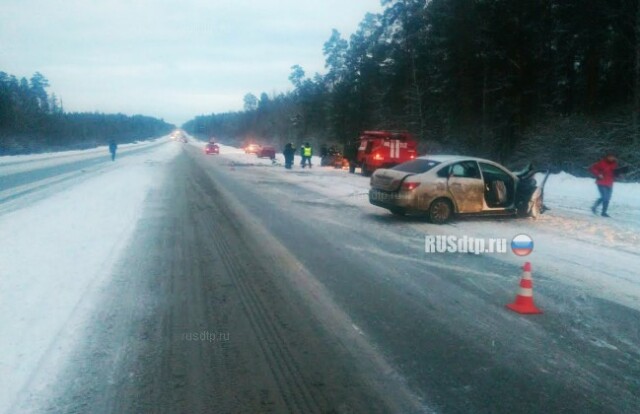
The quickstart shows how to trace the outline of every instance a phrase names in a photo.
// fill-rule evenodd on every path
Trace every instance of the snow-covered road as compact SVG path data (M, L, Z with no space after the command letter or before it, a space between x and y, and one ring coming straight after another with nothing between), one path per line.
M616 183L610 211L611 219L594 216L589 209L598 195L594 180L587 178L577 178L565 173L550 176L545 188L545 203L551 210L537 219L464 219L445 226L434 226L421 220L409 220L413 228L425 234L438 234L484 238L505 238L509 241L518 234L528 234L534 241L535 247L533 253L525 259L533 262L535 271L539 270L553 276L553 280L571 284L587 293L640 310L640 183ZM368 199L369 179L327 167L318 168L321 159L314 157L315 168L311 170L299 168L289 171L281 167L284 161L280 153L277 159L278 165L274 166L270 160L259 159L236 148L222 146L221 155L237 166L254 166L263 181L267 177L306 188L321 196L304 197L306 203L326 204L335 203L350 205L370 214L387 214L386 210L370 205ZM509 252L505 255L495 255L498 259L519 266L525 260ZM322 220L331 220L330 214ZM400 223L408 219L395 219ZM546 284L553 281L540 281Z
M173 227L182 243L201 243L208 236L206 218L220 209L203 204L210 196L195 182L185 194L200 197L192 208L187 201L164 205L162 212L149 208L148 194L163 194L169 181L173 194L182 194L179 180L189 179L190 161L246 210L256 229L263 228L291 257L286 264L304 270L305 277L291 276L292 290L307 290L309 302L317 301L315 318L332 303L331 319L339 315L358 340L343 332L335 321L326 323L338 338L324 337L329 343L348 348L359 340L367 343L356 347L395 378L444 412L465 409L524 412L536 401L543 407L563 407L559 389L568 401L576 400L574 410L608 406L611 411L640 408L640 401L633 389L640 389L640 328L637 323L640 307L640 184L616 184L609 219L593 216L588 208L597 194L592 181L559 174L548 179L545 203L552 209L539 219L464 219L439 227L418 218L398 218L368 203L369 179L316 164L313 169L284 170L280 153L275 164L224 145L220 155L204 156L201 143L184 144L162 140L129 147L115 163L105 161L106 149L60 154L0 158L0 414L51 408L49 398L60 396L73 352L90 350L102 359L100 347L90 342L110 339L90 322L103 302L118 307L117 300L104 301L117 262L136 263L126 249L136 240L135 228L144 220L166 221L167 205L179 206L181 214L196 208L201 229ZM424 236L441 234L482 238L510 238L524 232L536 242L533 253L525 259L533 263L536 301L546 314L530 320L505 311L503 305L515 295L523 259L511 253L479 256L462 254L432 256L424 252ZM200 296L200 287L185 284L206 280L207 268L218 262L210 258L200 263L197 254L222 254L199 247L192 252L197 265L183 287ZM217 304L226 310L228 282L216 287L226 292ZM179 251L174 260L188 261L191 253ZM265 345L255 345L239 353L261 352ZM171 312L179 312L183 297L177 297ZM538 390L517 389L534 380ZM179 166L180 177L167 181ZM191 221L174 217L184 227ZM238 261L249 260L237 251ZM134 302L137 292L126 292ZM295 354L295 344L284 350ZM217 354L218 363L229 364ZM218 229L228 233L234 226ZM75 408L88 403L75 401Z
M593 216L588 209L596 195L594 181L561 175L550 177L545 199L551 210L539 219L463 219L444 226L433 225L420 218L397 217L368 203L369 179L330 168L304 169L285 170L282 166L247 155L236 149L222 147L220 159L210 157L211 164L218 167L216 179L251 209L251 213L286 245L329 290L357 324L358 330L393 359L413 386L426 392L427 400L454 412L625 412L640 408L640 400L627 390L640 389L640 339L639 312L640 296L638 231L639 215L638 184L617 184L610 220ZM425 254L423 236L440 234L486 238L511 238L525 232L535 241L534 253L525 258L508 254ZM531 318L509 313L503 306L515 297L524 259L533 262L535 300L546 314ZM282 219L269 208L273 204L286 210ZM567 406L557 395L563 393ZM536 389L527 389L535 381Z

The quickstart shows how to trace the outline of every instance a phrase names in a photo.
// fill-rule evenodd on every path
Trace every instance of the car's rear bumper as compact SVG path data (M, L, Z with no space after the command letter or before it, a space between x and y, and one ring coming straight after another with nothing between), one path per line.
M388 209L397 208L404 208L408 209L413 207L413 197L409 194L401 192L396 192L386 191L374 188L369 190L369 200L371 204Z

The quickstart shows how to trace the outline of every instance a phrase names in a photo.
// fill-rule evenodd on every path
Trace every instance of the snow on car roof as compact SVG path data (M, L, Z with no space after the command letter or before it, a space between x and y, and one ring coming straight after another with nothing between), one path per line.
M469 156L453 155L427 155L418 157L418 159L433 160L441 163L446 162L453 162L458 161L471 160L495 163L495 161L488 160L481 158Z

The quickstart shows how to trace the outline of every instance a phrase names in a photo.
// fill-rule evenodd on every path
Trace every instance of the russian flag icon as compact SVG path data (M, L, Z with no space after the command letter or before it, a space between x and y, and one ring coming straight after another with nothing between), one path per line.
M532 238L525 234L521 234L516 236L512 239L511 248L514 254L518 256L527 256L532 252L534 245Z

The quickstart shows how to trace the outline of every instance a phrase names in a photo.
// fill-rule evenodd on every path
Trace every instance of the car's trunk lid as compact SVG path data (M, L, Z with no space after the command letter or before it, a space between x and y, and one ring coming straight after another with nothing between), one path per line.
M402 183L405 178L415 174L402 171L399 171L391 169L377 169L371 179L371 187L375 189L386 191L397 191L400 187Z

